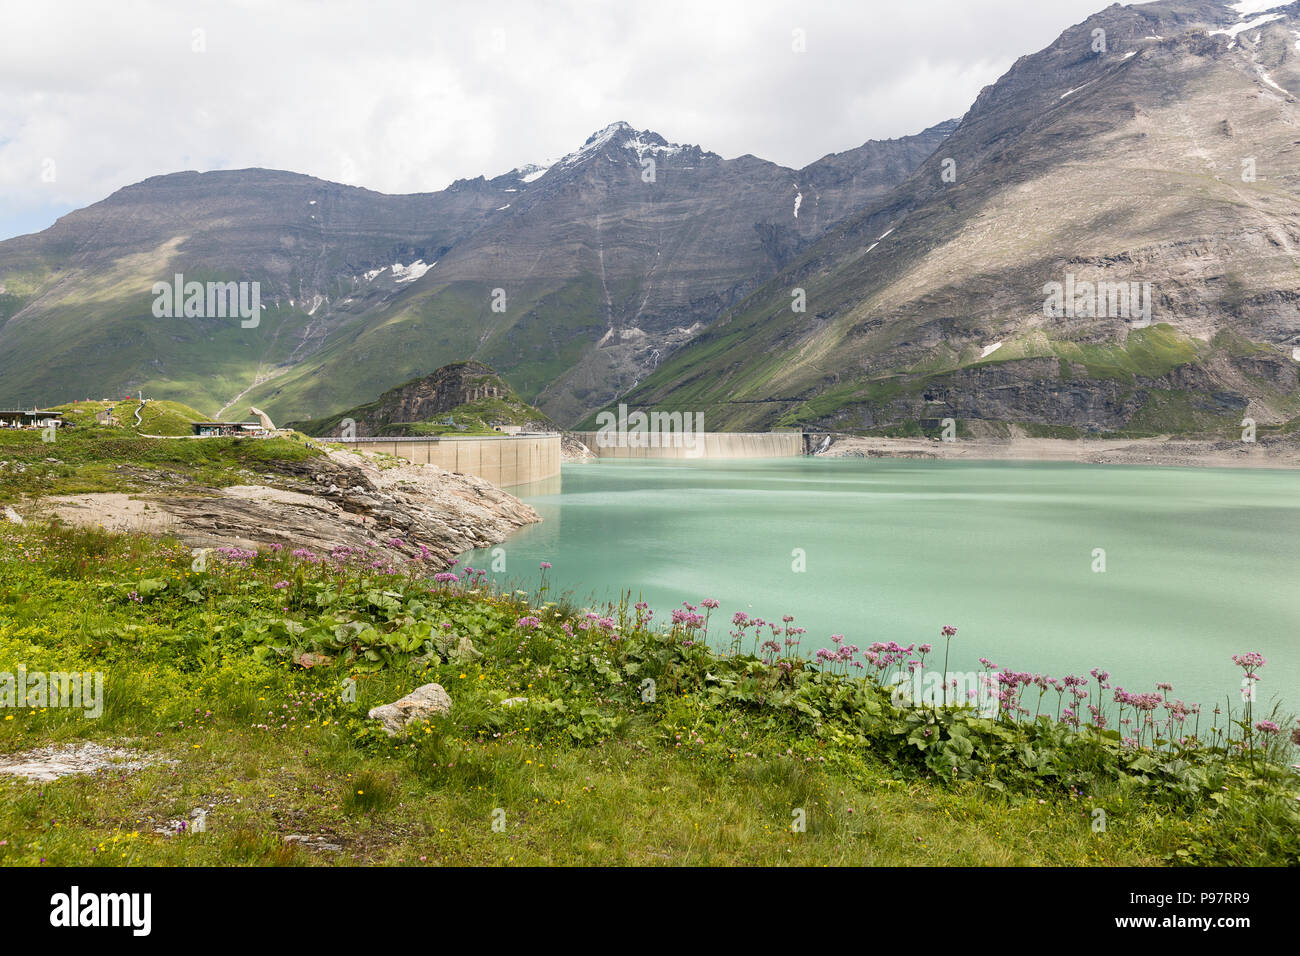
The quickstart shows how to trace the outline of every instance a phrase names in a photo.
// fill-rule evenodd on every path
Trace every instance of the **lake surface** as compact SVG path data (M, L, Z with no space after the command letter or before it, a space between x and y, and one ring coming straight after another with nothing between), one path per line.
M604 462L564 466L560 486L512 488L545 518L505 541L506 572L492 575L503 586L535 587L540 562L549 560L552 594L570 591L579 602L615 600L622 588L646 599L662 619L684 601L717 598L710 643L725 645L735 610L777 621L786 613L808 629L800 650L811 655L836 633L863 647L873 641L932 642L942 655L941 625L955 625L950 670L977 670L979 656L1020 671L1085 675L1095 665L1111 671L1111 683L1139 692L1169 680L1175 698L1207 704L1239 699L1240 675L1229 655L1255 649L1266 656L1260 700L1282 697L1300 709L1300 472L1025 463L806 458L752 461ZM466 556L473 567L490 567L488 551ZM1095 572L1095 549L1104 549L1105 572ZM806 570L796 572L797 548L803 552Z

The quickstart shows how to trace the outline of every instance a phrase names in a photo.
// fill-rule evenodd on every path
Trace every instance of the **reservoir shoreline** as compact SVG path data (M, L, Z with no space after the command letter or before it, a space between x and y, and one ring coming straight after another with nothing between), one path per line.
M831 436L832 443L826 450L817 452L814 457L835 458L882 458L983 461L1065 462L1122 465L1286 469L1300 468L1300 444L1287 441L1272 441L1255 443L1167 438L1078 440L1022 437L1010 439L960 439L950 442L924 438L902 438Z

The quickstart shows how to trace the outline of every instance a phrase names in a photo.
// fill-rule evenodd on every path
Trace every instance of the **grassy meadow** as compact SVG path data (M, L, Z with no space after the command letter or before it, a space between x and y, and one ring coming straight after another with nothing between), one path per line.
M1082 720L1018 716L1011 706L988 718L965 706L910 706L884 688L880 659L928 651L882 644L862 674L842 644L810 658L796 652L803 637L793 622L732 621L725 651L708 648L729 622L711 619L707 600L660 621L630 595L617 608L581 609L550 593L543 567L529 592L492 593L475 570L398 565L382 540L363 553L214 552L199 558L177 543L101 532L27 525L0 530L0 671L97 671L105 675L101 716L53 706L0 707L0 756L89 740L134 751L151 765L35 783L0 774L0 862L11 865L333 864L596 864L985 865L1287 864L1300 861L1300 789L1285 734L1161 733L1156 725L1135 744ZM433 680L448 690L453 711L390 739L366 713Z

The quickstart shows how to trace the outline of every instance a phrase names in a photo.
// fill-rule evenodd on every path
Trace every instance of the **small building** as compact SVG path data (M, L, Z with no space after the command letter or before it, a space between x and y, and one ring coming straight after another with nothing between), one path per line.
M239 422L201 421L191 423L195 434L201 437L265 437L269 434L260 421L255 420Z
M192 423L194 434L201 437L212 437L227 436L233 434L233 423L214 421L198 421Z
M499 424L493 426L494 430L504 434L512 436L522 433L522 426L510 424Z
M0 427L14 428L41 429L48 427L59 427L64 424L61 412L33 410L0 410Z

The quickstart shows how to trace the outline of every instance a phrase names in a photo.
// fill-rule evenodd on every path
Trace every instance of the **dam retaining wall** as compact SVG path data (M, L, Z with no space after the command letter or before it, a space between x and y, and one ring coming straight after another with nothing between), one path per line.
M617 434L605 436L605 443L598 441L598 432L571 432L599 458L686 459L729 459L795 457L805 454L805 440L802 432L739 433L721 432L703 432L693 435L671 434L660 436L663 447L655 447L649 443L654 435L626 435L620 443ZM634 442L638 439L647 444L644 448Z
M379 452L422 464L433 464L444 470L480 477L499 487L505 487L540 481L558 476L561 468L561 436L557 433L510 436L381 438L360 438L345 442L363 451Z

